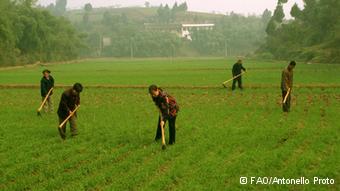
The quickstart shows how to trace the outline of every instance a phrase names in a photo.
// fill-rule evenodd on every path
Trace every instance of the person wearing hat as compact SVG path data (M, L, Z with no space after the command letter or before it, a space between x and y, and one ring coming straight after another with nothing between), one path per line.
M242 69L245 73L246 69L243 67L242 63L243 63L241 59L240 58L237 62L237 63L234 64L232 69L232 73L233 77L240 75L240 76L234 79L233 82L232 86L232 90L235 90L236 88L236 83L238 83L238 87L241 89L243 89L242 82L242 76L240 74L242 73Z
M281 79L281 88L283 101L287 95L286 103L285 101L282 106L283 112L287 113L288 112L290 111L291 93L293 86L293 69L295 68L296 64L296 62L295 61L291 61L288 66L289 67L285 68L282 72Z
M77 106L80 105L80 94L83 90L83 86L79 83L75 83L72 88L65 90L62 95L61 98L59 105L58 111L59 123L60 124L70 115L72 111L74 111ZM77 113L76 113L67 121L70 123L71 135L75 137L78 133L77 128ZM58 127L59 132L62 139L66 139L66 126L67 122L60 128Z
M40 88L41 92L42 100L44 100L51 88L54 88L54 78L50 75L51 71L46 69L42 71L43 76L40 82ZM52 96L53 92L52 90L48 97L44 105L44 111L47 112L53 112L53 104L51 96Z

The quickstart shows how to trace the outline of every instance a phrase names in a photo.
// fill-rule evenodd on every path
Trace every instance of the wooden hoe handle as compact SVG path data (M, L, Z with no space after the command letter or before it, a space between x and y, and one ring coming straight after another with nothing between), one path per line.
M230 79L222 83L225 84L241 76L247 72L242 72L241 74L237 75Z
M287 100L291 90L290 87L287 92L283 101L283 104L285 104Z
M78 109L79 109L80 105L77 105L77 106L69 115L59 126L59 128L62 128L65 124L75 113Z
M48 92L48 93L45 97L39 108L38 107L38 112L40 112L41 111L43 107L50 95L53 89L52 87Z

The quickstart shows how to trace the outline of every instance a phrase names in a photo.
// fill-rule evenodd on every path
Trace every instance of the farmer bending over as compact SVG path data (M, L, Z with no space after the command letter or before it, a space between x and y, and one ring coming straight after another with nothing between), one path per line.
M71 112L74 111L76 107L80 105L80 93L82 92L83 88L81 84L77 83L73 85L73 87L63 92L60 102L58 110L59 124L60 124L65 120L66 120L69 115L73 113ZM69 118L68 122L70 123L71 133L72 136L76 136L78 134L77 129L77 114L76 112ZM58 127L61 138L64 139L66 138L66 123L60 128L59 129Z
M175 125L177 114L179 110L179 107L174 97L171 96L155 85L151 85L149 88L149 92L154 102L158 108L160 112L158 123L158 126L155 139L157 141L162 138L162 134L161 129L162 125L164 128L166 121L169 121L169 145L171 145L175 143L176 128Z

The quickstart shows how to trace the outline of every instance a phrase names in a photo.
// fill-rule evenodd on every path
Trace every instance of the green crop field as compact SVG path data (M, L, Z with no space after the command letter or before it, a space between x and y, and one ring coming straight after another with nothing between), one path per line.
M221 83L231 77L231 68L234 60L212 59L182 59L114 60L107 59L80 61L76 63L6 69L0 69L0 190L249 190L339 190L340 170L340 125L339 121L340 105L340 65L298 63L294 73L294 88L292 98L292 110L287 116L281 112L280 82L281 72L288 62L277 62L246 60L244 64L248 72L244 77L245 90L233 92L222 87ZM81 95L81 106L78 116L79 135L72 139L68 130L68 138L62 142L57 130L58 123L57 114L44 114L40 118L35 114L40 102L39 81L41 77L41 71L46 68L50 69L56 81L57 87L53 95L55 111L64 87L80 81L86 87ZM159 85L176 98L181 108L177 123L176 144L162 151L160 142L153 142L159 113L148 94L147 87L150 83ZM240 177L272 177L296 179L303 176L311 181L308 185L270 185L240 184ZM335 185L313 185L313 177L335 179Z

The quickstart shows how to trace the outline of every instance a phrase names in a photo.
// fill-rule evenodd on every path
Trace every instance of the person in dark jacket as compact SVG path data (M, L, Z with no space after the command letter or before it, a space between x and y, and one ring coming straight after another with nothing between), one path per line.
M63 92L62 96L60 101L58 111L59 123L60 125L79 104L80 106L80 94L83 90L83 86L79 83L75 83L72 88L69 89ZM67 121L70 123L71 133L72 136L76 136L78 134L77 127L77 113L76 113ZM66 138L66 123L62 128L58 128L61 138L64 139Z
M177 114L179 110L179 107L174 97L171 96L164 91L160 88L155 85L151 85L149 88L149 92L151 96L153 101L158 108L160 112L155 140L157 141L162 138L162 134L161 127L165 125L166 121L169 121L169 145L171 145L175 143L176 131L176 124L175 126Z
M41 80L40 81L40 89L42 100L44 100L51 88L54 88L54 78L50 75L51 71L46 69L42 72L43 74L43 76ZM53 102L52 98L53 90L48 97L45 104L44 105L44 111L47 112L53 112Z
M296 64L296 62L295 61L291 61L287 68L286 68L282 71L281 80L281 86L282 96L283 100L284 100L288 92L288 96L286 101L282 106L283 112L289 112L290 110L291 94L293 86L293 69L295 68ZM289 92L287 91L290 90Z
M233 77L239 76L233 80L232 89L233 90L237 89L236 88L236 83L238 83L238 87L241 89L243 89L242 82L242 76L240 74L242 73L242 69L245 73L246 69L243 67L242 62L243 64L242 60L238 60L237 63L234 64L232 69L232 73Z

